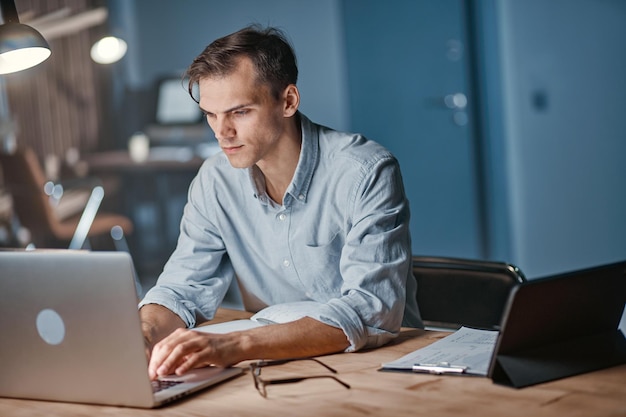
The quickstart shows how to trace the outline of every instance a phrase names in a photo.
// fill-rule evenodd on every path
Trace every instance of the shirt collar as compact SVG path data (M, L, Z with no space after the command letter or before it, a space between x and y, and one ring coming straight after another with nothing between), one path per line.
M298 113L301 124L302 139L301 150L299 160L291 183L287 190L287 194L289 194L296 200L304 203L306 201L309 188L313 174L318 162L319 152L318 131L315 126L307 117L300 113Z

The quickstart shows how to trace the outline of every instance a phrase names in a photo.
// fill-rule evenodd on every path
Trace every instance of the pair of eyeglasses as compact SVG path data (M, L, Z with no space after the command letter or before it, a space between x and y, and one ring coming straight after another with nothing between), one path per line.
M302 358L298 359L288 359L268 361L260 361L249 364L255 387L262 397L266 398L267 396L266 385L272 385L294 383L300 382L309 379L313 379L326 378L334 380L349 390L351 386L332 375L315 375L300 377L273 379L263 379L261 376L261 369L264 367L280 365L290 362L302 360L309 360L317 363L324 367L331 372L337 374L336 370L317 359L313 358Z

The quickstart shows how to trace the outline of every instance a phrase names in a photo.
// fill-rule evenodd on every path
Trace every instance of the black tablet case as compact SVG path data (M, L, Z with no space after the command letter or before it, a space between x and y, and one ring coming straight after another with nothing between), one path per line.
M544 278L531 280L513 289L509 299L490 367L489 375L495 383L519 388L626 363L626 342L623 334L618 328L626 299L626 261Z

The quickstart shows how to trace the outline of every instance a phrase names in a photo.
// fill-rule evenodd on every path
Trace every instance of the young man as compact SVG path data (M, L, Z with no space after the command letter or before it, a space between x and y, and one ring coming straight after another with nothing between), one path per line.
M418 327L422 325L415 299L416 283L411 271L411 251L409 231L409 211L396 158L379 145L358 135L341 133L313 123L298 111L300 96L296 84L298 72L294 52L279 30L249 27L213 42L195 59L188 70L190 95L195 84L199 86L199 104L223 151L205 162L191 185L181 225L180 241L155 285L140 303L143 330L150 353L149 371L152 378L209 364L227 366L249 359L278 359L312 356L379 346L396 336L401 325ZM233 278L237 280L246 310L256 312L257 318L278 324L225 334L206 334L185 329L213 317Z

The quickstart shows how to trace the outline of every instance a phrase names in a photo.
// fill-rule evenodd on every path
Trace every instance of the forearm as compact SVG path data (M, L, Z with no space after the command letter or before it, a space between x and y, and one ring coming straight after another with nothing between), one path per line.
M167 308L157 304L146 304L139 311L141 322L142 331L147 344L150 349L157 343L179 328L184 328L185 324L180 317Z
M238 336L240 338L239 351L240 356L238 361L250 359L279 359L316 356L344 351L350 344L346 336L342 330L308 317L305 317L294 322L265 326L247 331Z
M181 375L194 367L209 365L228 366L250 359L279 359L308 357L344 351L349 343L342 330L325 324L311 318L306 317L290 323L270 325L245 331L234 332L225 334L214 334L185 330L176 331L155 346L152 353L149 366L149 374L152 379L173 373Z

